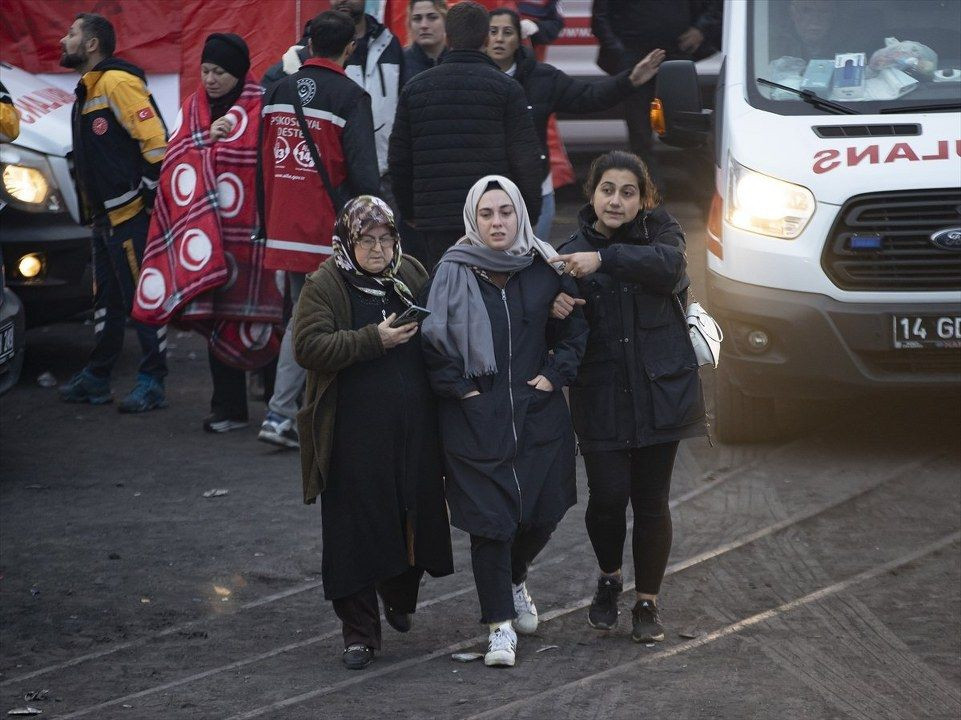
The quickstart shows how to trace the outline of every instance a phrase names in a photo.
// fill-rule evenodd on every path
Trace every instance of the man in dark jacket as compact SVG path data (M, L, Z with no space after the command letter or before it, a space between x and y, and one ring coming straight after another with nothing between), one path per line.
M310 46L313 54L291 78L275 84L264 96L261 140L262 208L266 236L265 267L287 271L292 299L295 305L307 274L313 271L332 254L332 233L339 205L328 192L299 126L293 103L302 104L308 129L335 193L342 198L365 194L378 195L379 182L370 97L360 86L345 76L343 65L353 49L354 26L348 15L328 10L310 21ZM307 373L294 361L290 326L281 343L275 388L258 439L282 447L298 448L299 442L294 420Z
M479 177L490 174L506 175L519 186L531 217L539 216L544 160L522 87L501 72L483 51L489 36L489 15L482 5L466 0L450 9L445 23L450 51L441 64L416 76L402 89L390 142L389 168L396 200L405 219L411 221L424 236L426 249L425 265L432 268L443 252L464 234L463 205L468 190Z
M591 29L601 45L597 63L606 72L613 75L633 66L654 49L661 48L667 51L667 60L698 59L708 56L720 48L722 10L720 0L593 0ZM649 113L655 90L655 80L651 79L623 102L631 150L642 158L654 175L658 174L653 162L651 129Z
M100 404L111 402L110 374L122 350L127 319L130 314L148 233L149 219L167 141L166 128L140 68L113 56L116 40L112 24L100 14L85 13L79 14L61 43L61 65L78 71L82 76L76 90L77 99L72 112L73 156L83 220L93 225L93 252L95 283L95 323L96 343L84 369L59 389L61 399L68 402ZM164 380L167 373L165 329L134 323L142 351L137 384L117 408L122 412L137 413L166 406Z

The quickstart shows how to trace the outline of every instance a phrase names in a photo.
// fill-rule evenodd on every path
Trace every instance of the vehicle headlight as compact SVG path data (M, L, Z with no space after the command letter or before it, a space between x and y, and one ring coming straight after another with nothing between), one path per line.
M726 219L729 224L748 231L763 235L791 240L801 234L814 212L816 203L813 195L807 188L762 174L745 167L731 159L728 184Z
M37 204L41 203L46 199L49 188L48 184L42 173L35 168L16 165L7 165L3 167L2 178L5 191L12 197L25 203Z
M46 156L28 149L5 144L0 151L0 199L19 209L31 212L61 212L65 207Z

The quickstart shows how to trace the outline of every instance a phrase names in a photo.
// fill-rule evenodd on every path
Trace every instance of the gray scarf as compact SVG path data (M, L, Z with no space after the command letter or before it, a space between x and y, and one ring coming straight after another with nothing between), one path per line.
M534 260L534 254L539 254L548 262L558 254L551 246L535 237L520 191L514 183L501 176L487 176L475 182L468 194L464 210L466 236L444 253L437 267L427 302L427 308L432 314L422 323L422 336L444 356L461 359L464 376L470 378L497 373L490 320L473 267L496 273L513 273L528 267ZM518 216L518 233L513 245L506 251L492 250L483 243L477 231L476 212L481 197L492 181L500 186L510 197Z

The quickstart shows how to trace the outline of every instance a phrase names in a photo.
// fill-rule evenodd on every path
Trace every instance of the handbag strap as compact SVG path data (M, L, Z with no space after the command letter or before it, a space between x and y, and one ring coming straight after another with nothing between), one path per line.
M296 75L290 75L288 79L288 84L293 96L292 102L300 129L316 169L321 178L335 211L339 214L342 209L341 204L338 200L339 195L334 190L325 166L321 161L317 147L309 131L305 116L303 107L297 87L297 80Z

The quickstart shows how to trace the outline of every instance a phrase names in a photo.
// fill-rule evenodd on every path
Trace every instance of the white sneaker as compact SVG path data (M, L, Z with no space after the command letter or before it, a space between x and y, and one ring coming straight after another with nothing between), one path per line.
M489 648L484 659L485 666L500 666L513 667L515 663L517 636L509 622L505 622L495 628L489 635Z
M522 583L518 585L513 585L513 597L514 607L517 614L517 618L513 620L513 626L518 633L528 635L535 633L538 626L538 617L537 610L526 588L526 583Z
M282 447L294 449L299 449L299 437L295 421L268 410L267 415L261 426L258 436L258 440Z

